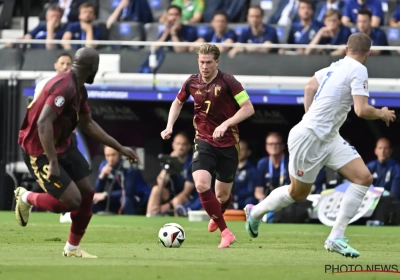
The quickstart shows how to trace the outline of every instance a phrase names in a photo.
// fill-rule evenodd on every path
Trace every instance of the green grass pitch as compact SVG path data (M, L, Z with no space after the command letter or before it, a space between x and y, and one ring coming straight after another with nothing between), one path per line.
M123 280L168 279L202 280L225 279L233 280L278 279L400 279L400 274L378 273L357 273L337 274L325 273L325 265L359 264L363 265L392 264L400 265L399 227L379 227L349 226L347 233L351 245L360 251L361 255L358 259L345 258L337 254L326 252L322 245L331 228L321 225L293 224L263 224L260 228L260 236L256 239L251 239L245 231L243 222L229 222L228 225L236 236L238 242L228 249L217 249L220 239L219 233L208 233L206 222L190 222L183 218L151 218L128 216L94 216L81 245L83 249L100 257L96 259L63 258L62 253L70 224L59 224L59 215L47 213L32 213L28 227L22 228L16 223L13 212L0 212L0 279L9 280L27 279L32 280L78 280L125 279ZM157 235L160 227L167 222L175 222L181 224L186 232L186 240L180 249L165 248L157 243Z

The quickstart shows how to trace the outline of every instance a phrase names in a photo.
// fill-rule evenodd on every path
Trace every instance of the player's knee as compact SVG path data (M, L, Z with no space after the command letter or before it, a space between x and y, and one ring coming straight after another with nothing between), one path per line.
M200 180L202 179L195 181L195 186L198 193L202 193L208 191L210 189L210 185L204 180Z
M309 190L305 191L305 190L301 188L297 188L292 185L290 185L289 190L288 188L289 194L293 200L298 201L302 201L307 199L307 197L309 194L310 193Z
M80 206L82 202L82 198L79 194L79 196L76 196L72 197L65 202L65 203L71 211L74 210L78 209Z
M353 179L353 182L351 183L357 184L363 186L369 187L372 184L373 180L373 176L369 173L371 172L364 172L364 174L359 174L362 176L358 176L358 178Z
M228 200L230 193L228 192L223 192L219 191L218 193L217 191L216 197L220 203L224 203Z

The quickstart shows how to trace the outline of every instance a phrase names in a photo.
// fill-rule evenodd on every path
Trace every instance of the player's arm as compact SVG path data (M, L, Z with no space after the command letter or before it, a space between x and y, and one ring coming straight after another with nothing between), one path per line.
M167 127L168 128L172 130L175 123L180 114L181 110L183 106L184 102L182 102L177 98L175 98L171 105L168 118Z
M351 93L353 97L354 105L354 110L357 116L369 120L383 120L389 127L389 123L394 121L396 117L395 112L385 107L378 109L368 104L369 93L368 90L368 75L367 70L364 66L363 68L357 68L351 73L350 80Z
M248 95L246 91L242 91L243 98L248 98L245 100L240 102L236 102L239 104L240 108L233 117L230 118L222 124L228 127L234 126L240 123L245 120L251 116L255 113L253 105L250 100Z
M92 118L90 113L88 114L81 114L80 113L79 124L88 136L97 141L101 143L114 149L119 152L123 149L123 146L119 143L112 137L105 132Z
M319 83L316 76L314 75L309 81L306 85L304 91L304 105L305 111L306 113L309 109L313 101L315 94L316 94L319 87Z
M57 155L55 147L54 137L53 122L57 119L58 115L57 111L49 104L45 104L38 119L37 124L38 132L41 144L48 159L49 163L53 163L57 162Z

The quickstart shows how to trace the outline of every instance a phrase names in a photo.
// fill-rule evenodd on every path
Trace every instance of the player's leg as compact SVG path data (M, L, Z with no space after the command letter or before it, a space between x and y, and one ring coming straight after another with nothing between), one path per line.
M23 153L24 160L30 172L34 177L45 193L37 193L28 191L24 188L20 187L15 190L16 206L15 212L18 223L22 226L26 226L28 222L32 205L44 210L56 213L68 212L79 207L81 200L81 196L76 186L62 166L60 166L60 181L56 183L52 183L47 179L48 167L48 161L47 157L43 155L39 157L33 157Z
M348 242L344 235L346 228L350 221L356 214L361 204L368 189L372 183L373 178L361 157L359 155L356 150L340 137L340 139L336 140L334 150L326 165L332 169L337 170L351 182L342 199L339 211L335 223L329 236L325 243L325 248L329 251L333 251L341 254L345 256L355 257L359 257L359 252L347 244Z
M72 222L68 239L64 248L63 255L67 257L97 258L97 257L89 254L80 249L80 243L85 233L92 216L92 208L94 191L88 177L91 172L88 164L86 160L76 147L72 145L66 152L64 158L60 161L67 172L75 183L81 195L81 202L79 207L71 211L71 218Z
M200 200L203 207L208 214L210 218L214 220L221 232L228 228L227 227L225 221L224 221L220 203L211 189L211 184L212 176L215 172L217 164L217 156L216 152L212 146L205 142L196 140L195 149L193 157L192 166L193 177L196 189L199 194Z
M235 175L239 161L240 147L238 143L237 145L230 147L219 149L216 150L218 154L218 162L216 167L216 171L217 175L215 186L215 193L218 200L221 204L221 210L223 215L227 209L230 205L233 199L233 196L231 192ZM208 230L213 233L218 227L212 218L208 225Z
M250 236L254 238L258 236L258 229L262 218L266 213L278 211L297 201L305 200L309 194L312 186L320 170L324 164L326 156L326 143L321 141L308 129L300 127L294 127L290 132L288 141L289 155L289 172L292 184L279 187L272 191L265 199L255 206L250 204L245 206L246 218L246 229Z

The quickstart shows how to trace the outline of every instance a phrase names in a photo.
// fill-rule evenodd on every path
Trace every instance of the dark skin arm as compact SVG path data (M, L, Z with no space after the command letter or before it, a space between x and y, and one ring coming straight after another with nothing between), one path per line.
M131 162L135 162L139 163L139 158L133 150L127 147L124 147L113 138L104 131L92 118L90 114L81 114L79 119L79 123L82 128L88 136L97 141L116 150L121 154L127 157Z
M49 168L48 179L53 182L57 182L60 172L58 166L57 154L56 152L54 140L53 121L58 117L57 112L49 105L45 104L45 105L41 113L37 122L38 132L41 143L45 153L49 161Z

